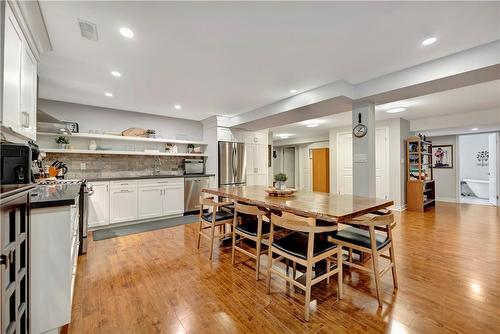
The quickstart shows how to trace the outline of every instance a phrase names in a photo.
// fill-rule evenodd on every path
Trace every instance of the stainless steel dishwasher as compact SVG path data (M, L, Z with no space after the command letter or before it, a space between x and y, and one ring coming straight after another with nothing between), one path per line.
M199 200L201 193L201 189L209 187L209 176L199 176L195 177L187 176L185 178L184 200L185 200L184 204L184 209L185 213L196 211L199 211L200 207Z

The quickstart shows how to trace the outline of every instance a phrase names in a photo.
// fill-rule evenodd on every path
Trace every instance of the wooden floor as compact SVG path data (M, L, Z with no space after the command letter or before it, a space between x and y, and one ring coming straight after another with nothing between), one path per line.
M204 239L200 251L196 249L196 225L188 225L89 243L88 255L79 257L79 262L70 333L345 333L500 333L500 208L477 205L439 203L435 209L426 213L404 212L396 218L400 221L395 231L396 257L400 289L393 293L390 273L382 279L384 306L381 310L377 306L376 292L373 279L367 274L354 270L344 272L344 299L340 301L336 299L337 287L334 279L329 287L322 282L313 288L311 322L303 321L303 294L286 285L284 280L272 277L272 295L266 295L264 276L258 283L254 279L253 262L249 261L232 268L230 249L217 249L213 262L208 261L208 245ZM239 254L237 259L244 260L244 256Z

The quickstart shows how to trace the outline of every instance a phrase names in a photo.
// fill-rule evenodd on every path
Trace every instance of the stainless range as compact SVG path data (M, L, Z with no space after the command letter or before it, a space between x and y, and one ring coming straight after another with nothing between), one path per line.
M45 179L41 180L37 180L37 184L42 185L69 184L81 184L80 190L79 203L78 202L79 210L79 254L85 254L87 251L87 242L88 220L89 196L93 195L92 185L88 183L86 179Z

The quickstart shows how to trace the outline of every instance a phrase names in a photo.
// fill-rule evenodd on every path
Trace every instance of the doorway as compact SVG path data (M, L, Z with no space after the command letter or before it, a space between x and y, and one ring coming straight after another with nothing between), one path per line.
M295 169L296 161L295 154L296 148L292 146L293 147L275 147L273 155L274 156L273 173L275 175L279 173L283 173L287 175L287 179L286 183L287 187L295 187L296 181L296 167Z
M313 185L312 190L315 192L329 192L329 148L319 148L317 149L311 149L312 159L312 173Z
M352 139L352 132L337 133L337 192L340 194L353 194L353 176L352 172L353 166ZM376 198L388 199L389 195L389 129L385 127L376 128L375 140L376 154L375 158L376 162Z
M458 137L458 150L459 176L458 180L459 190L459 202L463 203L489 205L497 205L497 133L484 133L480 134L462 135Z

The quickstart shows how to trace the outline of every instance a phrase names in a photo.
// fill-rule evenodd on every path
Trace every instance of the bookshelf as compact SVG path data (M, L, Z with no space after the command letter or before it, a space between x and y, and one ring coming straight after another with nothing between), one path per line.
M406 164L407 168L407 209L411 211L422 211L435 205L435 182L433 178L432 155L432 143L429 141L424 141L420 136L412 136L407 138L407 150L406 154L407 160Z

